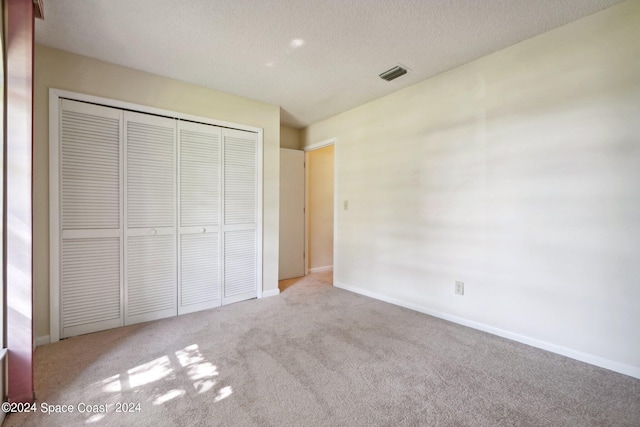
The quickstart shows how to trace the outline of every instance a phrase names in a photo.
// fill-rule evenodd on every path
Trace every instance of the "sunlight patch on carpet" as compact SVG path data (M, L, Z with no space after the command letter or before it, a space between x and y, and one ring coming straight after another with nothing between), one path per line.
M223 399L229 396L233 393L232 387L231 386L228 386L224 387L219 390L217 395L213 401L218 402Z
M129 386L133 388L155 382L167 376L173 372L169 358L164 356L149 362L131 369L127 372L129 376Z
M187 374L190 380L193 381L193 386L198 393L203 393L209 391L216 385L216 381L211 379L219 374L216 366L207 361L201 353L197 343L175 352L177 358L182 367L186 369Z
M122 391L120 379L120 375L116 373L116 375L109 377L105 379L100 382L102 391L109 393L113 393Z
M161 395L156 397L153 402L154 405L160 405L166 403L166 402L178 397L181 397L185 394L185 390L181 389L173 389Z
M106 415L107 414L101 413L97 414L94 414L85 420L85 424L90 424L95 423L103 419Z
M189 394L192 386L192 393L198 393L215 392L214 402L218 402L228 397L234 392L230 385L219 384L215 378L220 375L217 366L208 361L201 352L197 343L174 352L175 358L170 353L130 369L125 372L108 377L93 384L102 393L110 395L108 404L112 406L116 404L126 396L128 391L136 389L136 393L148 388L152 393L151 404L156 405L163 405L172 400L182 398ZM92 414L85 421L86 425L102 421L106 414Z

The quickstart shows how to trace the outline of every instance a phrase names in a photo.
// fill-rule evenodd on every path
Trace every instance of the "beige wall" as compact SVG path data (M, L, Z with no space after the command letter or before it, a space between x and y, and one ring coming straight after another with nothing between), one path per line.
M48 88L54 88L82 93L241 124L264 128L263 281L263 291L277 290L279 221L279 176L280 112L279 107L131 69L41 46L36 46L35 63L34 197L34 329L36 337L49 335L49 300L48 155Z
M330 145L325 147L308 152L306 161L308 182L307 188L308 226L308 246L307 266L309 270L333 266L333 260L334 188L334 146Z
M301 130L281 125L280 128L280 147L285 148L299 150L301 149Z
M631 0L465 65L408 88L313 125L304 131L305 145L336 136L337 204L349 199L349 211L337 209L334 276L335 284L622 372L640 377L640 311L637 306L640 296L640 76L640 2ZM465 281L465 296L454 295L455 280Z

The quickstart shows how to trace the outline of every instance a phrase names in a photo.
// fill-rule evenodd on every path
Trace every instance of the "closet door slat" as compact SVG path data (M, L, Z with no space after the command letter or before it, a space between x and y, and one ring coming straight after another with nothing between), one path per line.
M60 103L59 128L60 225L59 268L60 334L61 338L123 326L122 296L121 218L122 192L121 144L123 124L123 115L121 110L64 99Z
M225 225L238 224L256 223L257 205L257 142L254 134L247 132L231 132L225 131L224 146L224 209Z
M125 325L177 315L177 294L176 187L176 120L167 118L125 111L125 182L126 190L125 304Z
M224 295L225 299L232 299L248 295L253 295L249 298L255 297L256 285L256 234L255 230L242 230L238 231L227 231L225 234L224 249L225 253L225 282Z
M175 191L175 120L166 119L166 124L159 125L142 122L146 119L143 115L137 114L133 117L127 114L126 141L127 169L127 228L162 227L175 227L175 208L176 204Z
M70 111L62 109L60 130L61 136L61 184L62 229L116 229L120 227L120 130L121 122L117 112L106 109L106 114L99 116L102 110L87 112Z
M179 197L180 201L179 216L179 302L178 310L180 314L211 308L221 305L221 253L219 233L221 212L221 153L221 129L214 126L180 121L178 134L179 154Z
M185 234L181 236L181 255L180 259L181 275L181 289L180 306L184 308L191 307L212 307L220 305L220 282L219 259L220 255L218 233L208 233L204 234Z
M181 127L179 136L180 140L180 212L181 218L180 223L181 227L196 226L219 225L220 193L220 157L219 153L220 143L220 131L217 127L201 125L198 130L186 129Z
M126 323L131 324L176 315L176 262L175 239L173 235L154 235L152 236L137 236L129 237L127 241L127 314Z
M121 308L120 265L120 238L87 238L85 239L64 239L62 246L61 268L62 278L61 282L62 330L62 337L92 332L121 325L122 312Z
M223 304L231 303L257 297L257 239L257 202L258 180L257 172L258 150L258 139L255 133L237 130L223 129L223 213L224 217L223 236Z

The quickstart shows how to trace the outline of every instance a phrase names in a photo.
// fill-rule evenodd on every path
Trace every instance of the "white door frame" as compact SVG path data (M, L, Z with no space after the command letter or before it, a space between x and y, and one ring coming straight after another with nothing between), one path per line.
M331 138L314 143L303 148L305 155L305 205L304 214L305 230L305 255L304 259L305 265L305 275L310 274L308 261L309 247L309 171L308 164L309 152L323 148L332 145L334 146L334 168L333 177L334 181L333 202L333 262L332 264L335 271L335 249L337 201L337 174L336 172L337 140L336 136Z

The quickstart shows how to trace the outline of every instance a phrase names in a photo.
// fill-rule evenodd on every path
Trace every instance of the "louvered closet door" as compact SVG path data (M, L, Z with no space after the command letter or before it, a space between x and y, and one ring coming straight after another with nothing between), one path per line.
M123 322L122 302L121 213L122 200L121 167L122 111L111 108L62 99L59 128L60 152L60 236L60 334L61 338L122 326Z
M125 325L177 315L176 210L176 122L172 119L125 111L125 186L126 190L125 205Z
M223 129L223 216L224 220L223 233L223 303L225 304L257 297L257 240L257 220L258 216L257 193L258 178L257 174L258 144L257 134L245 131L227 129Z
M221 250L220 246L221 188L221 129L214 126L180 121L178 125L179 163L179 260L178 313L181 314L219 306L221 302L221 273L220 264Z

